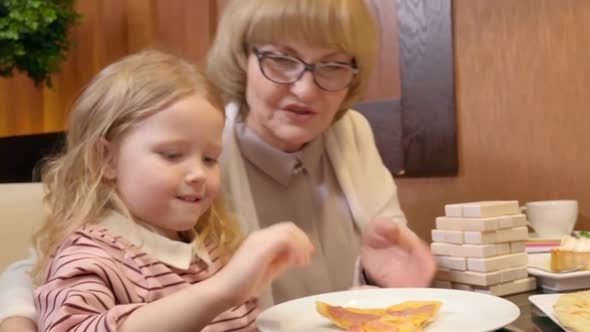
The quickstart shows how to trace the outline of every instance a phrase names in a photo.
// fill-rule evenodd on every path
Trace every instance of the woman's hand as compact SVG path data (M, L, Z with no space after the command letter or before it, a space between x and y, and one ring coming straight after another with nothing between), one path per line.
M368 278L381 287L429 287L436 271L436 264L428 245L409 229L405 226L397 224L388 218L376 218L367 225L362 235L361 256L362 265Z
M235 293L241 295L242 300L258 294L257 293L263 288L269 285L271 281L288 268L292 266L300 266L308 264L314 248L306 234L292 222L282 222L252 233L245 240L226 266L218 273Z
M27 318L19 317L9 317L2 321L0 325L0 332L37 332L37 328L35 322Z

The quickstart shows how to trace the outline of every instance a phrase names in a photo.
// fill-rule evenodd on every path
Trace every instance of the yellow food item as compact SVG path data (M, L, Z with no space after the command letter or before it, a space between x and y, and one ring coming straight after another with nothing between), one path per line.
M561 325L574 332L585 332L590 331L590 291L583 291L572 293L564 294L559 297L557 302L553 306L555 314Z
M420 331L429 323L434 320L440 309L442 303L438 301L408 301L385 308L364 309L351 307L331 306L333 305L318 301L316 304L316 310L323 316L329 319L332 323L341 328L351 332L415 332Z
M585 235L578 238L566 235L561 238L560 246L551 250L550 267L553 272L558 272L575 269L586 270L590 270L590 239L585 236L586 231L582 233Z
M581 268L581 270L590 270L590 252L581 252L568 250L564 250L557 248L551 249L550 267L552 271L557 272L568 270L576 268Z

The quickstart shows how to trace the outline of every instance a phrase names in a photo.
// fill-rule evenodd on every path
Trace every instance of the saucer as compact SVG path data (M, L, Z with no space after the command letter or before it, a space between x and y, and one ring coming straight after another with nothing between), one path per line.
M540 236L535 233L531 232L528 234L528 238L527 241L536 241L534 242L541 241L561 241L561 238L565 235L560 235Z

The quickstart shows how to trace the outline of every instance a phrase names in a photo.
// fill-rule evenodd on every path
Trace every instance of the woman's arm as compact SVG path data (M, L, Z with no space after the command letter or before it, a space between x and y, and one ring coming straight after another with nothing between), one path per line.
M326 133L326 150L332 163L336 176L344 194L356 224L360 229L364 229L367 223L377 217L387 217L399 224L406 224L406 219L398 200L397 188L392 175L383 163L375 143L373 133L369 124L364 116L353 110L348 110L346 114L331 127Z
M347 114L338 121L327 135L327 149L334 163L335 170L357 224L363 231L360 260L355 271L354 281L355 285L370 283L386 287L428 286L435 272L435 263L428 246L406 227L407 222L399 202L396 185L392 175L383 163L376 146L371 128L367 120L356 111L349 110Z
M8 267L0 276L0 332L9 331L19 332L34 331L36 316L37 318L35 307L33 301L33 290L32 279L29 273L36 261L37 257L32 249L31 254L26 260L18 261Z
M2 321L0 325L0 332L37 332L37 327L33 320L28 318L20 317L9 317Z

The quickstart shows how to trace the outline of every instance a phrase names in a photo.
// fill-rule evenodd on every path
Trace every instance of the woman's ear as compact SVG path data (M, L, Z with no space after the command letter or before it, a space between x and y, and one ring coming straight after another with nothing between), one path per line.
M98 143L97 150L98 148L98 154L104 171L103 175L106 179L111 181L116 179L116 159L115 148L113 144L105 138L101 138Z

